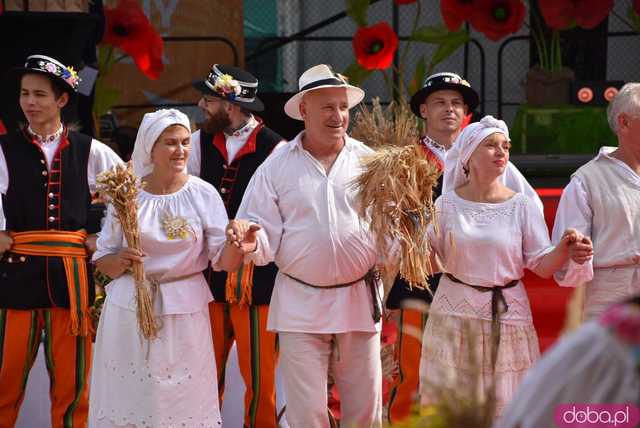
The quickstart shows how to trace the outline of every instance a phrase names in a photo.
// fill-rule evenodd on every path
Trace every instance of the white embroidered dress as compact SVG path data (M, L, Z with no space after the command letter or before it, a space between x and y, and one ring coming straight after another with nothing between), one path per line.
M137 199L142 248L146 255L144 265L146 274L161 282L154 309L162 325L158 339L148 342L139 336L135 308L135 286L131 274L125 273L107 285L107 297L100 320L94 350L91 384L89 427L220 427L221 423L218 405L216 371L208 309L212 296L202 272L210 259L215 266L225 243L224 230L228 220L222 200L213 186L196 177L190 175L185 185L174 194L156 195L142 191ZM98 240L94 260L117 252L126 245L121 228L110 209ZM161 222L168 216L185 219L188 223L187 233L180 238L169 239Z
M535 202L520 192L505 202L493 204L472 202L461 198L453 191L449 191L436 200L436 225L429 230L430 243L442 262L444 270L465 283L485 287L501 286L523 277L525 268L534 270L542 257L552 249L544 219ZM471 381L469 375L475 369L470 365L469 353L474 351L483 374L480 385L483 389L489 384L491 372L491 292L483 292L453 281L443 274L433 300L424 334L421 364L421 393L424 404L430 401L430 387L434 385L461 385ZM531 311L524 285L521 281L517 286L502 291L509 309L501 315L501 336L496 366L496 387L498 414L505 406L526 371L539 357L538 341L533 325Z

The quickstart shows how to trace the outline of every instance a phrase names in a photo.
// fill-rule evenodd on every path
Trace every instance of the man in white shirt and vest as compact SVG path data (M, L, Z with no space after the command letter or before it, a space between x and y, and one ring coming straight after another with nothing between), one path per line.
M93 303L94 293L85 247L93 247L87 235L99 231L101 214L92 208L91 199L98 174L120 162L120 158L107 146L86 135L71 130L63 123L61 112L70 99L76 96L79 79L75 71L53 58L41 54L27 57L24 67L14 70L16 89L19 93L20 107L28 122L23 128L0 136L0 192L2 196L2 209L0 237L0 427L13 427L24 396L27 378L37 355L42 336L46 362L50 377L51 423L54 428L87 426L88 384L92 348L89 306Z
M305 129L295 139L276 151L258 168L247 189L237 215L237 219L246 219L260 226L247 230L240 220L231 222L228 233L232 240L240 241L247 252L245 259L261 266L274 260L279 269L271 301L267 328L279 333L281 366L287 403L286 418L290 426L296 428L324 428L330 426L327 411L327 377L330 363L341 398L342 425L365 428L381 426L382 402L380 347L381 284L374 271L377 259L373 236L367 230L367 224L357 216L357 195L351 182L361 173L361 160L373 150L346 135L349 119L349 111L363 99L364 91L351 85L327 65L317 65L304 72L299 81L299 92L285 104L285 113L295 119L304 121Z
M577 170L564 190L558 207L552 236L554 244L561 239L563 228L572 227L593 241L593 259L580 264L570 261L566 269L556 274L555 279L562 286L585 286L584 318L589 319L597 317L610 305L640 293L640 228L638 224L640 217L640 83L627 83L610 104L607 111L609 125L618 138L618 147L602 147L595 158Z

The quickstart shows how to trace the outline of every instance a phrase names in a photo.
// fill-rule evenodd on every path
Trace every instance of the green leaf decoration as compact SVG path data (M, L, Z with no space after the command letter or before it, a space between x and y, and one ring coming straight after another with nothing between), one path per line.
M449 42L453 39L459 38L462 33L466 34L466 30L462 29L456 32L449 32L446 26L442 25L435 25L433 26L424 26L417 29L410 35L410 40L420 42L434 44L441 44Z
M423 81L425 80L426 74L426 60L423 54L418 62L411 81L410 82L408 90L410 95L416 93L422 86Z
M455 36L451 38L447 41L439 45L438 48L432 57L429 66L429 74L431 74L435 66L443 61L456 51L456 50L462 46L470 40L470 36L466 33L467 32L463 30L455 33L450 33Z
M365 80L370 76L373 70L369 70L365 69L356 62L348 67L343 73L345 75L349 78L349 82L351 85L358 86Z
M347 6L346 11L347 15L351 17L355 21L358 26L367 26L367 15L369 4L369 0L347 0Z

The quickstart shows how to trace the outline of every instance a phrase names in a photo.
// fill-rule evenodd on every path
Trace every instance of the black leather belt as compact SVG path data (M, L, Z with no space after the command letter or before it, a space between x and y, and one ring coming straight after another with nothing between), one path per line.
M370 291L373 303L373 310L372 317L375 323L380 321L382 313L381 310L381 300L378 291L377 282L380 277L379 271L372 267L363 277L347 283L324 286L320 286L308 283L291 275L281 271L287 277L301 284L312 288L321 289L332 289L349 287L363 281L366 283Z
M503 292L504 289L513 288L520 282L520 279L513 280L504 285L491 287L472 285L460 280L451 274L447 273L445 274L451 281L468 286L480 292L492 292L491 305L492 329L491 328L492 342L492 367L494 367L497 360L497 354L500 342L500 337L501 333L500 322L501 314L507 312L508 306L505 298ZM499 304L503 305L501 310Z

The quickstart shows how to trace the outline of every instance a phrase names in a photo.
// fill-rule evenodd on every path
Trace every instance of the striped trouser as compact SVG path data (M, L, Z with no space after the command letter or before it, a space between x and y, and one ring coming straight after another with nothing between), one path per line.
M218 378L220 404L222 407L226 363L232 344L236 342L240 371L246 387L245 396L245 405L244 428L276 428L275 372L278 355L277 335L266 330L268 310L268 305L262 305L242 306L234 304L211 302L209 306Z
M395 349L395 359L398 364L398 373L389 395L388 410L388 418L390 423L397 423L406 419L410 414L412 409L418 402L417 398L419 385L419 370L421 354L423 332L427 316L424 311L412 309L400 309L398 315L397 322L398 328Z
M44 342L45 358L50 380L51 418L53 428L86 427L88 407L88 379L90 367L92 343L90 337L74 336L70 334L70 315L68 309L52 308L48 309L22 310L0 309L0 428L9 428L14 426L23 399L29 373L35 361L44 329Z

